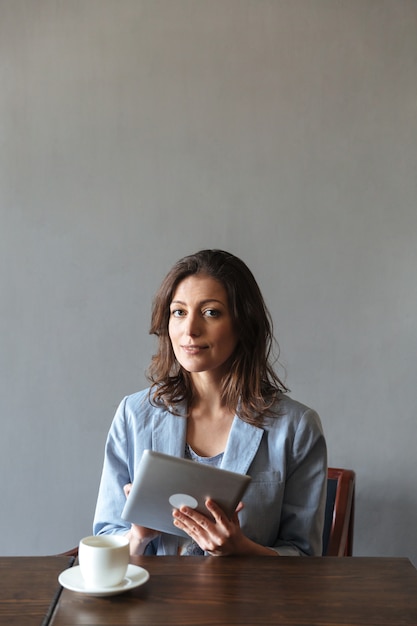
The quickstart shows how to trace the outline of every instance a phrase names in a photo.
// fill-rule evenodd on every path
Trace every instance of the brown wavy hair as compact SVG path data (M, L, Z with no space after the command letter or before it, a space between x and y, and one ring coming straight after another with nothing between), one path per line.
M271 360L273 346L279 347L274 339L272 319L255 278L244 262L230 253L220 250L203 250L179 260L172 268L163 281L153 301L150 333L158 336L158 349L151 362L147 374L151 383L150 398L154 404L165 406L175 413L175 405L185 401L188 407L192 407L193 389L190 375L178 362L174 354L168 332L171 302L177 287L187 276L200 274L212 277L223 285L227 293L229 307L238 338L237 346L230 358L230 366L222 384L222 395L228 409L235 411L242 420L260 426L264 417L269 415L272 406L288 389L275 373Z

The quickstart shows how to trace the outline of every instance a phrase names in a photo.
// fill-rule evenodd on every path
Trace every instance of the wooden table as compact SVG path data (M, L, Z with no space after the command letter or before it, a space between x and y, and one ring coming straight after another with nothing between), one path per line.
M53 609L61 591L57 578L60 572L70 566L73 560L66 556L57 556L53 557L0 557L0 625L37 626L49 623Z
M171 626L247 625L348 626L417 626L417 571L407 559L389 558L283 558L137 557L131 561L147 569L152 577L145 585L119 596L95 598L59 589L57 575L70 564L67 557L0 557L0 624L24 626L128 625Z
M100 598L94 598L63 590L51 622L52 626L98 625L127 626L131 624L151 626L267 625L328 626L344 625L355 626L417 626L417 571L406 558L312 558L290 557L273 558L263 557L240 558L188 557L135 557L132 562L147 569L151 577L147 584L119 596Z

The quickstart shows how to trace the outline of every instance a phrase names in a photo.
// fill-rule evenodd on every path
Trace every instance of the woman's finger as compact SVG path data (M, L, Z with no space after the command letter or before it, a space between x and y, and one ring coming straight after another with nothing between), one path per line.
M124 485L123 490L126 498L128 497L131 491L132 485L132 483L127 483L129 484Z

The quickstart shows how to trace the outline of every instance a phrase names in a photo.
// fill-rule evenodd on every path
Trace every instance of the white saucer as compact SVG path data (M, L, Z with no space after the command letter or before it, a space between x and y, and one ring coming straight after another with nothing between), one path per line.
M135 588L145 583L150 577L148 571L141 567L129 564L125 577L121 583L112 587L93 589L86 587L79 566L75 566L65 570L59 575L58 579L60 584L67 589L73 591L80 593L98 597L110 596L119 594Z

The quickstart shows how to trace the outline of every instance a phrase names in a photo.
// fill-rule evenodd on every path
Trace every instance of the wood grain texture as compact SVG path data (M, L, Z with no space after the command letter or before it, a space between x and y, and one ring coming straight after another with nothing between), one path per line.
M339 625L372 626L417 626L417 572L407 559L387 558L302 558L290 557L274 558L258 557L246 558L174 557L136 557L131 561L146 568L152 577L145 585L120 596L104 598L92 598L64 590L52 622L53 626L73 626L77 624L124 625L130 624L160 626L172 625L191 626L232 625L281 625L332 626Z
M59 573L68 567L74 561L67 556L50 556L46 557L0 557L0 624L22 626L38 626L48 623L53 604L57 600L61 590L58 580Z

